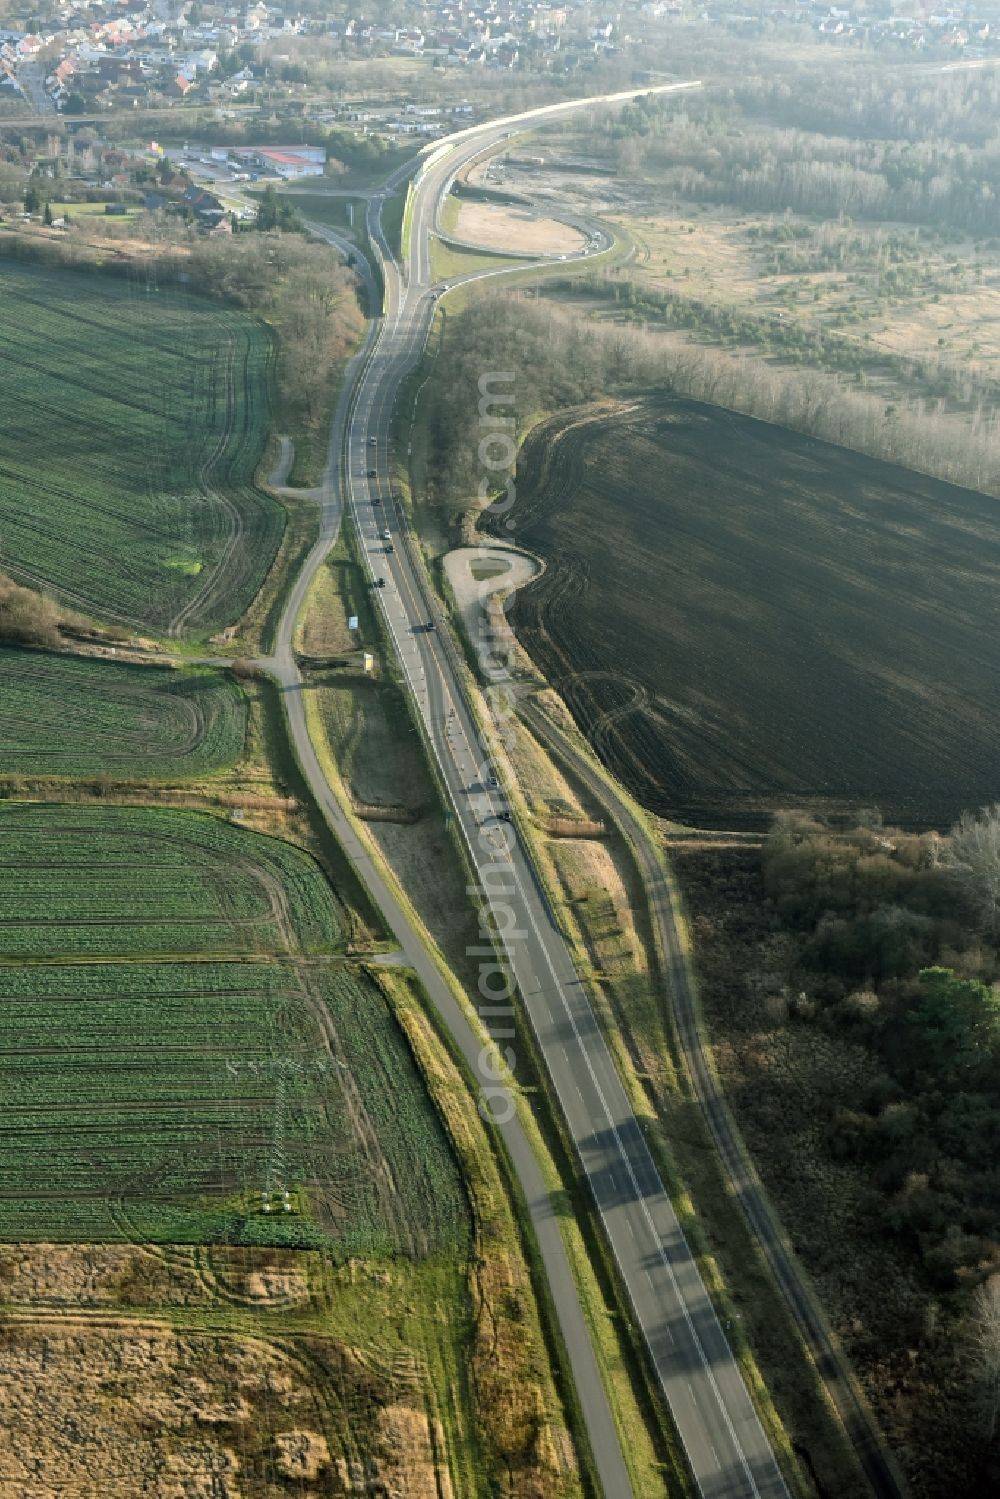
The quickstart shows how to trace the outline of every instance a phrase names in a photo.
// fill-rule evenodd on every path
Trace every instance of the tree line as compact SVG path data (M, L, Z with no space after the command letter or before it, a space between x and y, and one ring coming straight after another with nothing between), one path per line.
M666 190L696 201L730 204L759 211L794 211L831 218L847 213L857 218L906 221L984 237L1000 236L1000 78L976 73L927 78L895 73L805 68L777 77L758 76L702 96L686 95L682 109L669 97L646 96L609 118L596 117L597 135L607 141L621 170L655 178Z
M771 1009L780 1004L785 1024L810 1031L823 1055L865 1056L855 1091L817 1089L813 1103L816 1137L835 1162L848 1163L867 1188L860 1206L868 1236L883 1236L899 1263L914 1267L928 1309L914 1342L932 1348L934 1316L944 1309L958 1356L947 1393L973 1440L970 1450L984 1492L994 1493L1000 1459L995 1443L1000 1417L1000 1195L997 1191L1000 1129L1000 805L965 814L947 836L911 834L882 825L876 813L845 829L796 813L779 817L763 849L761 869L772 933L768 951L781 955L768 979ZM955 1400L954 1379L960 1366L963 1398Z
M427 359L426 413L431 453L429 480L434 498L448 508L461 513L480 502L484 472L478 451L481 437L479 380L491 371L510 371L519 437L537 417L599 398L648 392L671 393L740 411L950 481L1000 496L1000 418L995 410L984 407L969 426L959 429L937 400L888 403L878 394L851 386L833 374L809 370L788 370L742 352L677 343L656 330L596 323L529 293L499 293L477 300L473 307L446 318L438 347ZM503 488L504 475L492 475L493 492Z

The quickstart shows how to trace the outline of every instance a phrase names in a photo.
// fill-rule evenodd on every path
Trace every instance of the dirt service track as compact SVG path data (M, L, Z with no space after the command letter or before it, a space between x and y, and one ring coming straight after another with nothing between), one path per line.
M567 703L605 762L646 805L664 816L702 825L756 825L777 807L878 805L886 815L913 824L941 824L1000 795L1000 502L772 425L694 402L666 401L653 405L578 408L538 426L523 448L514 520L516 539L548 560L546 573L516 596L510 615L520 638Z

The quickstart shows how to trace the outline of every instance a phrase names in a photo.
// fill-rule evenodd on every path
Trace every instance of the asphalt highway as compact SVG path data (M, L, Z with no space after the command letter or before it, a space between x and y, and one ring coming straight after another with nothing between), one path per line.
M331 440L331 474L342 444L344 491L351 507L376 597L479 880L483 919L501 934L509 972L531 1024L627 1291L699 1490L708 1499L780 1499L788 1490L615 1067L571 956L503 794L465 691L463 679L406 536L405 519L390 490L390 423L402 382L420 360L440 289L432 286L429 239L450 180L464 161L516 132L600 102L590 99L540 110L459 133L431 151L413 188L408 263L398 268L381 230L381 195L368 203L368 228L386 288L385 310L348 377ZM395 930L402 914L347 830L309 742L290 637L296 611L328 546L322 539L301 572L282 623L273 669L286 688L289 720L302 767ZM575 1339L571 1354L577 1387L608 1499L630 1492L591 1348ZM512 1018L506 979L494 975L479 1010L516 1069L519 1021ZM580 1316L579 1303L552 1279L567 1271L546 1260L553 1295L559 1292L571 1328ZM403 949L424 978L428 965L404 930ZM603 101L614 105L635 96L630 92Z
M567 763L621 830L634 855L646 892L650 914L659 934L659 945L681 1050L698 1099L732 1189L765 1256L774 1280L797 1322L801 1334L853 1446L872 1493L882 1499L904 1499L905 1485L867 1406L858 1393L852 1373L804 1276L800 1273L792 1248L774 1215L706 1055L698 1022L697 1006L679 934L674 896L658 851L650 833L609 779L605 779L534 703L526 702L519 708L535 735Z

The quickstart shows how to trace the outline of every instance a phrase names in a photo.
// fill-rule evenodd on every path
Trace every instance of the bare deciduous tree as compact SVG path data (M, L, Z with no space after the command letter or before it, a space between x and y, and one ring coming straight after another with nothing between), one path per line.
M996 1433L1000 1407L1000 1275L995 1275L979 1288L975 1298L973 1327L972 1331L974 1348L973 1367L978 1379L987 1429L987 1440L992 1441Z
M952 830L941 861L962 885L987 929L994 934L1000 927L1000 803L996 803L977 814L964 813Z

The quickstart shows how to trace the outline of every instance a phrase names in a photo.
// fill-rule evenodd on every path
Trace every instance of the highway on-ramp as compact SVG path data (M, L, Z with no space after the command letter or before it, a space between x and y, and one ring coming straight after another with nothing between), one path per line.
M402 382L421 358L438 295L430 271L430 237L450 181L466 160L516 133L578 109L618 104L649 89L541 109L464 131L433 149L412 188L407 264L399 268L381 230L381 196L368 202L368 229L386 288L384 310L346 383L331 445L342 443L344 489L356 522L360 544L392 642L480 882L482 908L502 936L510 974L535 1034L558 1100L699 1490L708 1499L777 1499L788 1494L783 1477L601 1032L583 984L500 788L445 631L436 629L434 607L390 489L389 428ZM309 739L290 639L295 613L330 543L321 539L300 575L281 625L273 668L285 687L291 728L303 768L328 813L333 802ZM589 1346L570 1353L591 1441L608 1497L629 1493L616 1434L608 1434L606 1402ZM517 1034L502 979L500 990L479 1008L516 1067ZM397 932L398 908L370 867L361 869ZM337 827L359 864L357 839ZM414 966L425 976L427 959Z

